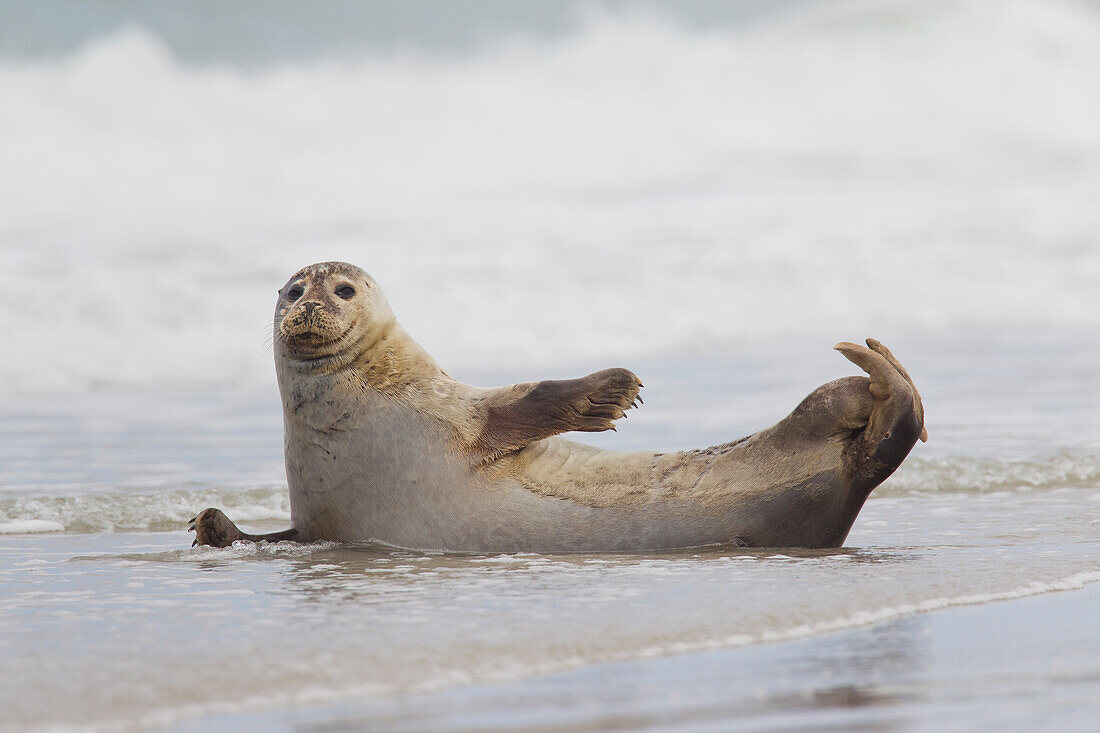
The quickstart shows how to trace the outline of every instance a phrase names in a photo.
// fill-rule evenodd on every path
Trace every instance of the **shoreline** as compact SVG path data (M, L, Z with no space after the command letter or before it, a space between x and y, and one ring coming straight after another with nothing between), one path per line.
M1100 614L1100 583L1094 581L1083 588L912 614L874 624L795 639L619 662L602 663L496 684L466 686L358 702L287 708L261 713L215 714L170 725L162 730L185 733L216 728L283 730L385 729L391 731L491 731L504 726L513 731L659 730L975 730L1090 729L1100 708L1100 638L1095 633L1095 620Z

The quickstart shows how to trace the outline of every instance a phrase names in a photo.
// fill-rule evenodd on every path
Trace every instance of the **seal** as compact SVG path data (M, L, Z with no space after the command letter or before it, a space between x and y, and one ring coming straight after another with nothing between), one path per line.
M908 373L886 347L870 338L865 346L844 342L834 347L869 375L840 378L816 389L779 423L745 438L705 449L670 453L608 451L563 439L562 432L610 430L639 401L640 379L625 368L606 369L577 379L534 382L495 388L479 388L456 381L401 327L376 281L358 266L328 261L301 269L280 289L274 320L275 361L284 414L285 454L292 529L267 535L244 534L219 509L206 509L192 520L196 544L224 546L238 540L376 542L407 549L466 552L529 552L635 551L719 545L823 548L841 546L870 492L896 469L919 439L926 439L922 401Z

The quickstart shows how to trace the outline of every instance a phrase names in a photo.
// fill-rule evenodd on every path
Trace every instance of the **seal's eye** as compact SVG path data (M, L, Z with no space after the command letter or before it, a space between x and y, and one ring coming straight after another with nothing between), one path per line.
M288 290L286 294L286 298L291 301L295 301L299 299L303 294L303 290L299 287L295 286Z
M349 299L355 295L355 289L351 286L346 284L340 286L335 290L335 294L344 299Z

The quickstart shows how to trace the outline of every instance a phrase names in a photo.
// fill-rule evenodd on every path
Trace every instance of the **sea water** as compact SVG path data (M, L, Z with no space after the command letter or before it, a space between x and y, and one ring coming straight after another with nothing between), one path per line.
M0 518L0 726L146 728L282 708L448 694L568 671L565 692L594 684L583 670L800 639L948 609L1078 589L1100 578L1100 152L1100 9L1081 2L900 2L748 3L720 11L706 4L428 5L426 13L333 3L273 14L253 5L170 11L162 3L4 4L0 36ZM191 548L185 520L212 505L247 527L268 532L288 525L279 406L267 337L275 291L297 267L322 259L352 260L376 276L405 326L458 379L484 385L573 376L620 364L642 375L646 403L613 433L582 438L612 449L678 449L727 442L778 421L813 387L857 370L829 348L837 341L878 336L905 362L925 397L930 437L870 499L841 551L703 549L650 555L442 556L320 544Z
M131 393L112 390L80 396L26 418L31 398L13 399L19 410L3 413L0 525L0 645L9 673L0 688L8 725L67 724L108 729L157 727L206 716L441 692L602 664L797 639L944 609L1080 588L1100 578L1100 431L1073 416L1100 408L1090 377L1051 373L1051 358L1073 363L1091 374L1100 368L1100 349L1062 345L1012 360L1010 348L971 353L959 345L912 342L910 365L924 387L931 437L867 503L843 549L833 551L708 549L640 555L424 555L368 546L273 544L191 549L185 519L207 505L220 506L244 525L266 530L286 527L290 508L281 482L280 417L275 393ZM775 419L816 381L852 371L835 353L829 361L792 347L747 359L737 353L695 363L643 362L648 403L603 445L625 448L716 443ZM1056 420L1040 415L1062 400L1074 403ZM985 369L1001 378L959 380L956 375Z

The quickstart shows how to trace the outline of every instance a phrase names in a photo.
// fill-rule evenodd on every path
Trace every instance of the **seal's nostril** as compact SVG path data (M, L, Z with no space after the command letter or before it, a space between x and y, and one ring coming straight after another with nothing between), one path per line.
M303 304L305 310L306 316L310 316L315 308L319 306L320 304L316 302L307 302Z

